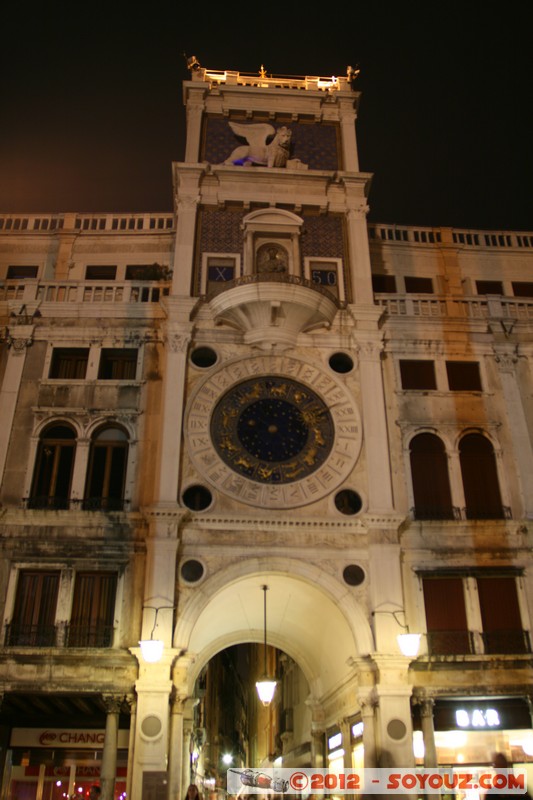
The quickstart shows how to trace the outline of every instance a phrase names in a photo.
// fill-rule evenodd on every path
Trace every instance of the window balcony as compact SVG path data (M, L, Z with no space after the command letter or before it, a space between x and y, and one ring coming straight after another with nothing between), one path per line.
M531 653L531 643L528 631L518 630L499 630L497 631L483 632L482 637L485 654L526 654Z
M113 645L114 631L113 625L104 623L94 624L73 624L69 623L57 625L23 625L16 623L8 623L5 627L4 647L29 647L40 648L59 647L108 648Z
M429 655L462 655L471 654L475 653L473 636L472 632L464 630L443 630L427 632L428 651Z
M24 498L23 501L24 507L28 509L41 510L66 510L70 508L71 501L68 498L55 496L32 496L34 497Z
M31 510L75 510L80 509L86 511L120 512L128 511L131 503L130 499L120 498L111 498L93 497L81 499L73 499L57 497L29 497L22 500L23 508Z
M113 626L105 623L83 625L85 624L67 624L65 631L65 646L70 648L77 647L108 648L112 646L114 630Z
M411 509L413 519L418 520L461 520L461 510L457 507L449 507L449 508L433 506L421 506L419 505Z
M124 511L129 504L129 501L123 498L99 497L90 497L76 502L81 502L81 509L88 511Z
M5 627L5 646L12 647L53 647L57 645L57 628L53 625L27 625L16 623L8 623Z
M512 519L512 513L510 507L506 506L499 506L498 508L486 509L459 508L454 506L450 508L446 508L434 506L417 505L411 509L411 518L417 521L459 520L507 520Z

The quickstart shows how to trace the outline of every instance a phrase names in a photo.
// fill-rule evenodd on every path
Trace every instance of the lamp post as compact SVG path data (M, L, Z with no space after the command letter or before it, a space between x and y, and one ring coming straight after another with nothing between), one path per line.
M403 613L405 619L405 612L402 610L397 610L395 611L378 609L372 612L372 615L378 614L387 614L391 615L399 626L404 629L405 633L399 633L396 638L401 652L404 656L411 658L416 658L418 655L420 645L421 635L420 633L410 633L408 625L402 623L398 618L398 613Z
M149 663L156 663L161 659L163 652L164 644L163 640L153 638L155 630L157 626L157 620L159 611L163 609L174 609L174 606L161 606L157 607L151 606L143 606L143 611L146 609L151 609L155 611L154 624L150 635L150 639L140 640L139 643L142 655L144 660Z
M277 683L275 679L268 677L267 666L267 628L266 605L266 593L268 589L268 585L262 585L261 588L264 594L264 669L263 676L260 680L256 682L256 687L260 701L265 707L269 706L273 698Z

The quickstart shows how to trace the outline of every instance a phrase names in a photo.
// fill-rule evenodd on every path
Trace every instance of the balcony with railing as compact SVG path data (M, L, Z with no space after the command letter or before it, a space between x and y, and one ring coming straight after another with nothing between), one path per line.
M472 520L508 520L512 519L512 515L511 508L507 506L501 506L483 509L484 508L473 508L465 507L461 508L454 506L450 508L417 505L416 507L411 508L410 515L412 519L417 521Z
M209 306L217 324L225 324L242 332L246 343L269 349L273 346L294 346L300 334L318 328L331 325L340 306L337 298L326 289L298 276L275 273L261 273L242 277L223 284L221 289L207 296Z
M76 647L107 648L112 646L114 630L113 625L102 622L95 624L78 624L70 623L65 626L64 646L71 648Z
M382 307L388 317L412 317L422 319L448 319L474 321L480 320L495 319L525 321L533 320L533 299L506 297L460 297L429 295L401 295L394 293L376 293L374 296L376 304Z
M18 301L25 303L53 304L64 309L75 304L96 304L136 306L140 307L146 304L156 304L170 292L170 282L126 281L122 283L115 282L81 281L47 281L11 279L0 284L0 301Z
M108 648L113 646L114 626L105 622L99 622L94 624L78 623L63 623L56 625L46 625L40 624L28 625L13 622L5 624L4 647L21 647L44 648L58 647L73 648Z
M427 633L428 655L464 655L475 653L474 642L474 638L472 632L465 630L435 630Z
M56 625L29 625L17 623L7 623L5 626L5 632L4 645L10 647L36 647L40 648L57 646L58 636L58 631Z
M482 632L482 637L485 654L526 654L531 653L531 643L528 631L518 630L496 630Z
M428 631L426 635L428 652L429 656L474 655L522 655L531 653L531 644L529 632L524 630L508 629L504 630L486 631L479 634L466 630L440 630ZM476 636L479 645L476 650Z
M72 510L112 512L121 512L130 510L131 500L124 498L105 498L101 497L79 498L73 498L42 496L33 496L22 499L23 508L30 510L47 510L51 511Z

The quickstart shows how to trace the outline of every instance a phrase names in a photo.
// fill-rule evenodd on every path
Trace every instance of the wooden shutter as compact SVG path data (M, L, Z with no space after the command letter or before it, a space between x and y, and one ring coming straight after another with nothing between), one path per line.
M423 578L423 586L429 649L431 654L454 654L467 653L471 651L467 622L462 577L445 577L443 578Z

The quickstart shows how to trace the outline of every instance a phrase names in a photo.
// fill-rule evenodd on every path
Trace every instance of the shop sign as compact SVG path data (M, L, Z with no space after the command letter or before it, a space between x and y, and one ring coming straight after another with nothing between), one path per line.
M463 709L456 709L455 714L457 725L461 728L499 728L501 725L500 717L497 709L491 708L479 708Z
M105 731L101 729L72 729L32 728L13 728L10 743L11 747L71 748L84 749L102 749L104 744ZM118 749L127 749L129 742L129 730L119 729L118 734Z
M527 729L531 728L531 716L527 701L521 697L511 698L495 697L489 699L485 697L470 700L464 699L460 700L442 699L435 700L434 715L435 730L496 730Z

